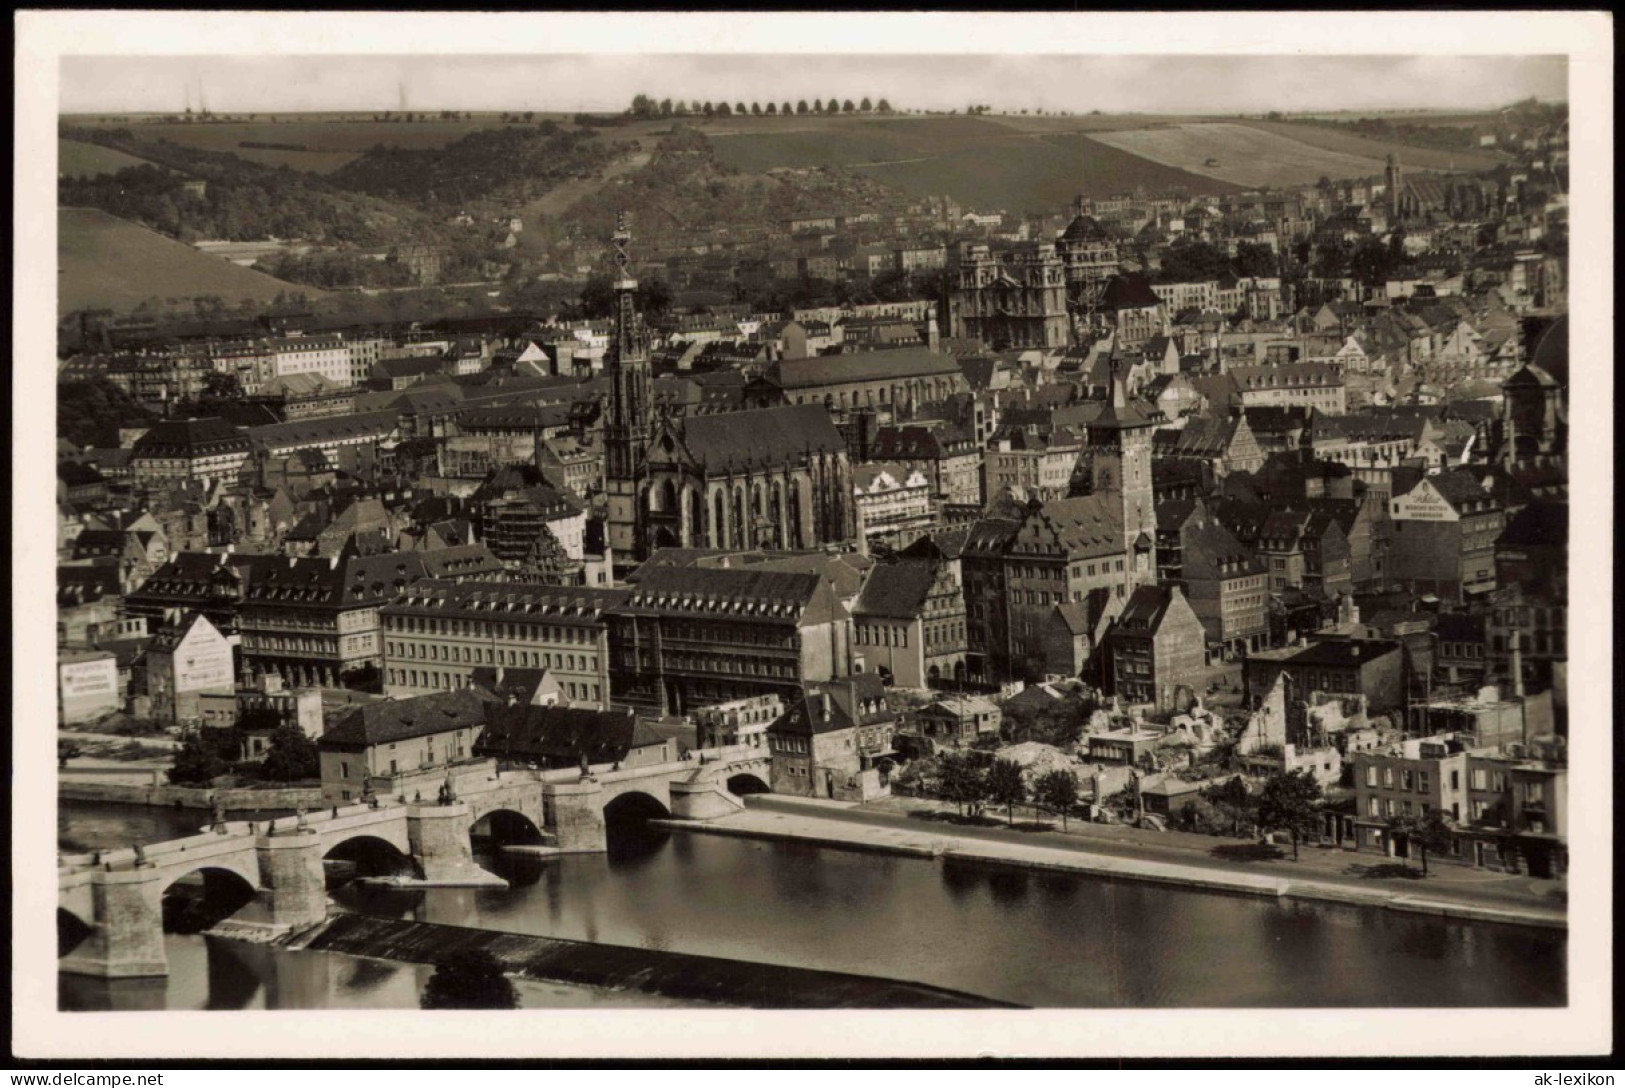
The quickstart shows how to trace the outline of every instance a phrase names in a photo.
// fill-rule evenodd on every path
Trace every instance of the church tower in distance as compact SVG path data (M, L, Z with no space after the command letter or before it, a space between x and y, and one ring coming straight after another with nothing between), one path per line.
M609 417L605 425L605 478L607 505L606 542L618 557L642 559L645 548L639 529L639 495L653 423L649 340L635 305L636 281L630 276L628 246L631 238L623 213L618 216L613 239L616 266L614 331L611 349L612 394Z

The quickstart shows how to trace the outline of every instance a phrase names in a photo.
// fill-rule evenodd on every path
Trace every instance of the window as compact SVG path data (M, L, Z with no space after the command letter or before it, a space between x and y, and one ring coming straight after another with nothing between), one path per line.
M1419 771L1417 775L1417 791L1427 793L1430 788L1430 774L1426 771Z

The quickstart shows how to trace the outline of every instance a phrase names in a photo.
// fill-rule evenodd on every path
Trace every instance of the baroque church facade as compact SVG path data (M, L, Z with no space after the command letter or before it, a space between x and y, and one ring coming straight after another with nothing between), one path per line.
M996 255L983 243L960 243L953 275L949 311L952 336L978 339L998 349L1060 348L1070 344L1070 324L1066 300L1067 292L1063 263L1053 243L1027 242L1007 254Z
M657 416L651 390L651 357L647 335L633 301L637 283L627 274L627 232L622 222L614 235L617 262L615 331L610 350L611 402L605 430L606 541L617 557L640 562L657 548L810 549L857 539L852 470L846 443L822 404L800 404L690 417Z
M1102 304L1107 285L1121 269L1117 243L1098 221L1084 214L1083 199L1077 199L1073 221L1054 242L1027 242L1002 255L979 243L961 243L954 257L948 310L952 336L978 339L998 349L1063 348L1074 341L1075 333Z

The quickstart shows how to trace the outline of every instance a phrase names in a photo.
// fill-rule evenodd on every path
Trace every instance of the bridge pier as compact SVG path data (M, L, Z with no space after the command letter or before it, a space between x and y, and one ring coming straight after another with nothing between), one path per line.
M548 789L547 824L546 830L553 834L556 847L565 852L603 852L608 849L602 796L603 788L598 782L588 779L580 782L552 784Z
M59 961L59 971L105 978L123 978L167 975L167 957L164 946L162 908L163 873L155 867L143 867L132 870L94 873L90 884L94 918L88 923L91 931L80 945Z
M255 843L261 887L257 900L265 920L273 927L301 928L322 922L327 916L328 905L323 859L325 853L322 838L314 832L261 836Z
M469 832L474 821L469 804L459 802L443 806L412 805L407 810L407 831L411 855L422 871L423 879L430 883L469 884L506 884L502 879L482 868L473 861Z

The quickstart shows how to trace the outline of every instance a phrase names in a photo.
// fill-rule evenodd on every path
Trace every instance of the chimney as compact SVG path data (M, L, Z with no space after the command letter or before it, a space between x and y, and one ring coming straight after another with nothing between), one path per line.
M826 691L821 694L820 701L820 716L822 721L826 723L830 720L831 714L831 701L829 693Z
M498 664L495 670L495 683L499 685L503 683L505 672L504 665Z

